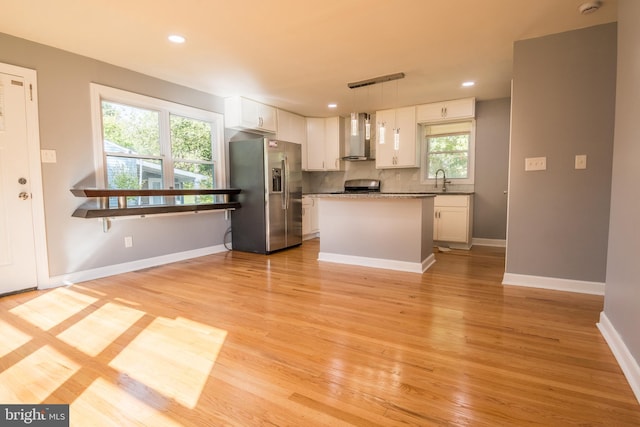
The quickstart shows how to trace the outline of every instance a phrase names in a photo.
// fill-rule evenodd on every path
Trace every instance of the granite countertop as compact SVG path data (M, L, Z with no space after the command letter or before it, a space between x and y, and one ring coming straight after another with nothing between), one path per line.
M421 198L435 197L437 194L429 193L381 193L374 192L370 193L315 193L313 196L325 198L338 198L361 199L398 199Z
M473 195L474 191L452 191L450 192L391 192L369 193L338 193L334 192L330 193L304 193L303 196L339 197L351 197L386 198L406 198L429 197L434 197L438 195Z

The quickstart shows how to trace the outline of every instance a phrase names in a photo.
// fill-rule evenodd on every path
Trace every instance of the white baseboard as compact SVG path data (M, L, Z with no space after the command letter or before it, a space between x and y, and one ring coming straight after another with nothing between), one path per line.
M535 276L505 273L503 277L502 285L507 285L520 286L573 292L600 295L604 295L605 283L573 280L567 279L548 277Z
M96 279L152 267L165 264L227 251L224 245L216 245L182 252L169 254L156 257L139 260L81 271L71 273L58 276L50 277L47 283L40 283L37 289L47 289Z
M597 326L614 355L639 403L640 403L640 366L628 349L624 342L604 312L601 312L600 321Z
M506 247L506 240L504 239L498 239L476 238L472 238L472 244L474 245L481 246L502 247Z
M394 270L408 272L418 273L422 274L435 263L435 257L432 253L424 260L420 263L375 258L338 254L332 253L320 252L317 260L322 261L361 266Z

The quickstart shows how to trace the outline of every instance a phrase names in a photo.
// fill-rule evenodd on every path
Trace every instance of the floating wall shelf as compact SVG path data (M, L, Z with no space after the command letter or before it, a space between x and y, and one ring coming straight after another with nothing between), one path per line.
M79 197L94 198L95 200L86 202L75 210L71 216L81 218L106 218L128 216L143 216L157 214L206 211L211 210L231 210L241 207L239 202L230 200L228 196L238 194L242 191L236 188L220 189L181 189L153 190L149 189L135 190L78 188L70 190L74 196ZM222 202L186 204L176 204L173 196L197 196L199 195L209 195L224 196ZM131 197L165 197L165 203L127 207L127 199ZM118 207L110 207L109 198L118 198Z

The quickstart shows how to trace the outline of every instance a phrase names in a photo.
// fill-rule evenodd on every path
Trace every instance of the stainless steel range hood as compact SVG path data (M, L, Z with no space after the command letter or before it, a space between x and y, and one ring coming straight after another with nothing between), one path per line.
M346 161L358 161L375 160L371 155L371 140L375 140L374 136L375 128L375 115L366 113L357 113L357 135L352 135L351 131L347 132L348 138L348 155L342 158ZM369 120L370 126L369 132L367 132L366 125L367 118ZM351 124L347 127L351 130Z

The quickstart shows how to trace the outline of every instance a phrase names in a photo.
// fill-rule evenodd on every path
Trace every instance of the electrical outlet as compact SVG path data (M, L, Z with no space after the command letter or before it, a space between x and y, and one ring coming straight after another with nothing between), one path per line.
M587 167L587 155L576 155L575 158L575 169L586 169Z
M131 248L133 245L132 236L126 236L124 239L125 248Z
M546 170L546 157L537 157L533 158L525 158L525 171L535 171Z

